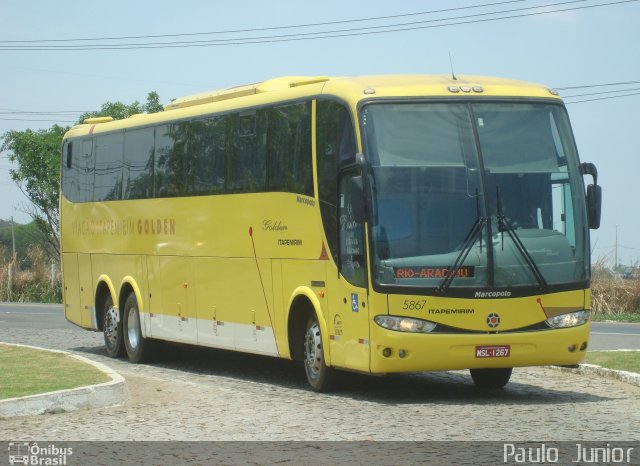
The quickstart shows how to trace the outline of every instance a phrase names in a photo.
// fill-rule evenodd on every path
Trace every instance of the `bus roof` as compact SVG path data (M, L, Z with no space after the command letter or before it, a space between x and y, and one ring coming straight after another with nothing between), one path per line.
M465 96L558 98L556 92L542 85L502 78L461 75L457 76L447 75L377 75L353 77L302 76L285 76L253 84L211 91L183 97L174 100L166 106L164 111L147 115L136 115L124 120L109 121L108 118L93 118L73 127L65 137L71 137L148 125L252 107L278 102L290 101L317 95L334 95L354 105L364 99L403 97L446 97Z

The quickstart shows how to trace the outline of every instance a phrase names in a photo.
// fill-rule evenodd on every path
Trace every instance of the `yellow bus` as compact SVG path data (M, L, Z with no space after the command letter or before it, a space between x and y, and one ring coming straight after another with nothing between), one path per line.
M538 84L476 76L391 75L347 78L287 77L173 100L162 112L115 121L97 117L74 127L64 136L60 204L65 318L83 328L103 332L107 355L142 362L153 356L158 341L180 342L302 361L309 384L317 391L330 389L338 369L378 374L405 372L469 369L476 386L503 387L516 367L539 365L575 365L584 357L589 335L590 303L589 229L599 226L601 193L594 164L580 163L565 107L556 92Z

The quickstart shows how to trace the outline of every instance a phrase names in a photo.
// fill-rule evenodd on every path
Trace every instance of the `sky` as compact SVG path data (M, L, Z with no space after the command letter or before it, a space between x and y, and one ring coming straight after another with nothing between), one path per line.
M81 112L98 110L105 101L144 102L149 91L157 91L164 104L177 97L289 75L355 76L377 74L449 74L452 66L457 75L486 75L543 83L565 95L581 161L596 163L603 192L603 210L601 228L591 232L593 259L613 263L615 255L623 265L640 264L640 209L635 191L640 171L640 111L640 1L605 0L527 0L513 1L483 0L443 0L390 2L386 0L328 0L312 2L243 0L234 2L219 0L146 1L114 0L107 2L25 0L2 0L0 7L0 136L9 130L46 129L54 124L71 125ZM9 176L10 163L5 152L0 154L0 218L28 223L28 201ZM164 43L154 48L50 50L51 46L140 44L149 42ZM121 37L164 36L166 37L117 39ZM291 27L319 23L331 23L317 26ZM114 38L95 41L68 40ZM27 112L59 112L52 115ZM56 40L52 42L14 42Z

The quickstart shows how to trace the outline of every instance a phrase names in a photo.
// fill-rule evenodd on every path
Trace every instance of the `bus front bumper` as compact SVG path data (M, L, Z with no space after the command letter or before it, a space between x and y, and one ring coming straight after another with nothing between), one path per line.
M371 373L434 371L480 368L496 368L553 365L576 365L585 358L590 328L589 323L575 327L525 332L482 334L422 334L392 331L380 327L372 322L370 343L371 357Z

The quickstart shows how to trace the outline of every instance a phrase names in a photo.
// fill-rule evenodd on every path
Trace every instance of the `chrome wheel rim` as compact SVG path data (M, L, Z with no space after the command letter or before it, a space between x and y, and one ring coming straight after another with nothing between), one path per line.
M305 364L308 375L312 379L317 379L322 369L323 357L321 335L319 326L317 322L313 322L307 330L305 337Z
M140 338L140 327L139 314L136 308L132 306L128 311L127 318L127 333L128 337L129 345L132 350L135 350L138 346Z
M117 316L115 308L112 305L105 314L104 325L104 333L106 338L106 342L112 347L117 344L117 335L118 327Z

